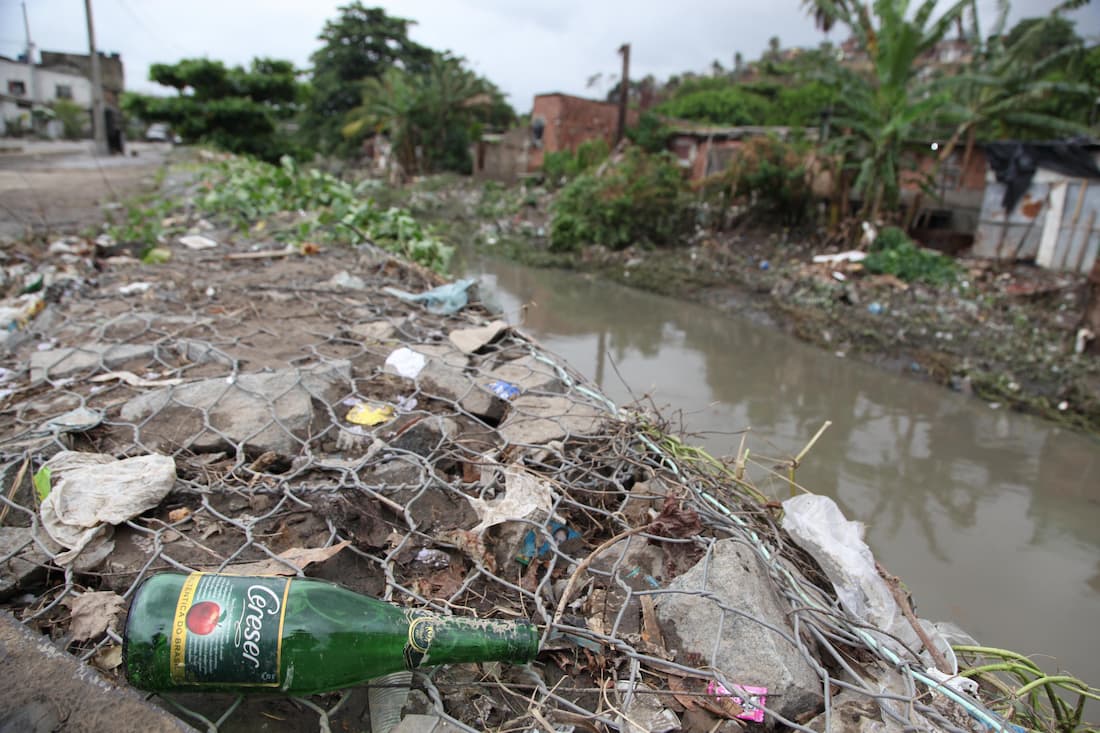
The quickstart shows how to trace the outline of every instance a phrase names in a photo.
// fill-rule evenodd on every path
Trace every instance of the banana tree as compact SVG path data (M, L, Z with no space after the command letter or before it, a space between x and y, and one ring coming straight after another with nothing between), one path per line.
M807 4L817 16L848 27L869 60L865 67L839 67L833 80L840 88L840 107L833 122L842 133L834 143L856 173L853 187L864 202L863 215L876 220L884 209L896 209L900 195L900 180L907 160L904 152L916 143L927 140L947 118L950 100L942 78L922 72L922 62L960 21L974 0L957 0L933 18L937 0L925 0L912 10L909 0L877 0L868 4L857 0L818 0Z
M1061 22L1061 12L1089 3L1085 0L1071 0L1061 4L1049 15L1032 23L1011 45L1006 42L1005 24L1008 11L1007 3L1001 2L990 34L983 38L976 10L971 13L968 35L974 48L970 63L957 75L944 80L944 87L950 92L948 114L953 122L948 142L940 149L939 163L947 161L965 138L964 160L969 159L979 129L996 138L1023 127L1043 136L1063 136L1088 134L1087 126L1044 110L1043 103L1055 96L1093 100L1100 91L1100 80L1094 80L1092 85L1059 79L1057 72L1073 60L1083 49L1080 40L1035 58L1027 51L1049 26Z

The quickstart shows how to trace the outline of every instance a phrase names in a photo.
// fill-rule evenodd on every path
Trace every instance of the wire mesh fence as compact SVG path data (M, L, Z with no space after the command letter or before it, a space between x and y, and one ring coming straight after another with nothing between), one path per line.
M396 603L466 616L531 619L540 627L542 652L530 666L468 665L417 671L408 710L436 715L462 730L735 730L758 718L796 730L835 729L838 716L858 714L896 729L968 730L1002 727L979 703L929 678L920 657L844 612L819 568L776 525L776 512L739 471L669 440L658 415L641 407L619 408L518 329L491 325L491 314L478 302L448 317L405 302L387 287L416 292L437 284L423 272L348 251L318 264L284 258L256 264L194 255L163 271L136 269L64 285L64 300L47 305L15 352L4 398L2 526L3 606L109 676L121 680L119 620L94 633L73 632L73 602L89 591L111 591L128 604L142 578L162 570L308 574ZM162 500L92 537L75 552L48 533L32 475L66 451L120 458L157 454L171 457L176 474ZM363 728L367 695L357 689L310 697L162 694L154 699L199 728L215 731ZM335 286L325 280L342 265L368 277L362 289ZM780 660L766 673L754 657ZM768 688L768 697L751 699L756 686Z

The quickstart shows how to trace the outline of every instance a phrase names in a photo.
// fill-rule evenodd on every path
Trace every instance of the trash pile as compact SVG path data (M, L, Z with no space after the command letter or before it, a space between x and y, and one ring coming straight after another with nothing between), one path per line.
M120 627L137 582L161 570L317 576L396 603L464 616L531 619L542 632L541 653L531 666L459 665L414 673L401 730L432 730L437 723L463 730L622 731L734 731L753 726L807 730L998 730L1005 723L978 698L977 684L961 676L951 648L962 632L916 619L896 584L876 566L858 528L826 498L804 494L777 505L759 494L737 469L685 448L647 410L615 406L569 367L481 305L473 281L445 283L432 273L369 248L334 247L312 255L241 257L245 249L207 231L202 248L189 241L170 242L171 265L152 266L73 240L44 254L8 252L20 290L42 273L39 305L13 314L7 334L0 397L0 606L120 683ZM366 689L308 697L169 694L155 700L195 726L227 731L366 725ZM4 307L24 308L19 294Z

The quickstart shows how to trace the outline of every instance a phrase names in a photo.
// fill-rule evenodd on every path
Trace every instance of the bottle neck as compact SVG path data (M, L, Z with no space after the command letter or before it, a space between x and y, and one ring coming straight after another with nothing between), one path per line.
M526 622L508 622L428 615L412 619L409 629L409 642L406 648L406 663L410 667L469 662L500 661L521 664L531 661L538 652L538 633L534 626Z

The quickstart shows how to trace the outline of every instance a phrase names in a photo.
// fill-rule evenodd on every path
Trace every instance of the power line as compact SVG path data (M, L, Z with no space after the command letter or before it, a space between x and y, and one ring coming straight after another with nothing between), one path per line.
M125 0L115 0L116 3L128 14L135 25L162 45L167 45L173 47L176 51L182 55L186 55L187 51L182 48L179 44L172 40L167 40L145 23L141 18L129 5Z

